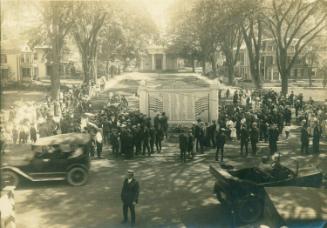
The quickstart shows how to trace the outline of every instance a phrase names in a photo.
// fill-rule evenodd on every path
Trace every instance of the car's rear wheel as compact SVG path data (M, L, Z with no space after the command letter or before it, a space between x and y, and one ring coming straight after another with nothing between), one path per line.
M71 169L70 169L68 173L67 174L67 180L70 185L76 186L80 186L86 184L86 183L88 179L88 173L86 169L79 167L75 167Z
M10 170L3 170L2 173L2 187L11 186L17 187L18 186L20 181L19 180L19 176L14 172Z
M252 197L241 201L238 207L237 211L238 217L241 223L251 223L256 222L261 216L263 211L263 205L262 201L254 197Z

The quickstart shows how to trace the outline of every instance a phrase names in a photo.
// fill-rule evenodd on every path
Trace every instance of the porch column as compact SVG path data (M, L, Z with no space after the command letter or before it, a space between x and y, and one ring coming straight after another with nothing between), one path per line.
M166 55L164 52L163 57L163 62L162 69L165 70L166 70Z
M156 70L155 63L155 55L153 54L151 55L152 59L152 63L151 68L154 72Z
M144 66L143 57L141 57L140 62L140 67L139 71L143 71L144 70Z

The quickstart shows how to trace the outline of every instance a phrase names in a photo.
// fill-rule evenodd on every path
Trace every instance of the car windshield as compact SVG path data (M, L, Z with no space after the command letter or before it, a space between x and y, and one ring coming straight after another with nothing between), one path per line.
M232 175L239 178L239 179L246 180L254 182L258 184L263 183L274 182L281 181L294 176L293 172L287 168L283 166L279 165L272 166L270 165L265 165L267 166L263 166L247 168L231 172Z
M253 168L246 168L239 170L231 172L232 175L242 180L246 180L251 181L257 183L262 183L269 182L270 178L269 174L255 167L251 167Z

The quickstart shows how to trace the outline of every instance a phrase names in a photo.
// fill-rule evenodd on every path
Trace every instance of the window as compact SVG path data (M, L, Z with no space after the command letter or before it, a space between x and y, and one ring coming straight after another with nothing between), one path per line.
M1 63L7 63L7 55L5 54L1 54Z
M8 69L1 69L0 73L1 71L1 77L0 78L3 79L8 79L9 74L8 73Z
M266 56L266 66L270 66L273 65L273 56Z
M31 69L29 68L23 68L22 71L22 77L25 78L30 78L31 76Z
M38 60L38 53L34 53L34 60Z

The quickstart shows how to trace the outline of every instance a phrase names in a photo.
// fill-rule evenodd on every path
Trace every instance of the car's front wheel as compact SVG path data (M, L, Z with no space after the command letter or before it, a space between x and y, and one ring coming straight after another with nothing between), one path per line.
M241 223L246 223L246 224L255 222L261 217L263 210L263 205L262 201L254 197L249 197L249 198L242 200L238 206L237 211L238 217Z
M3 170L2 173L2 187L11 186L17 187L19 184L19 179L18 175L14 172L10 170Z
M75 167L71 169L70 169L68 173L67 174L67 180L70 185L76 186L80 186L86 184L86 183L88 179L88 173L86 169L79 167Z

